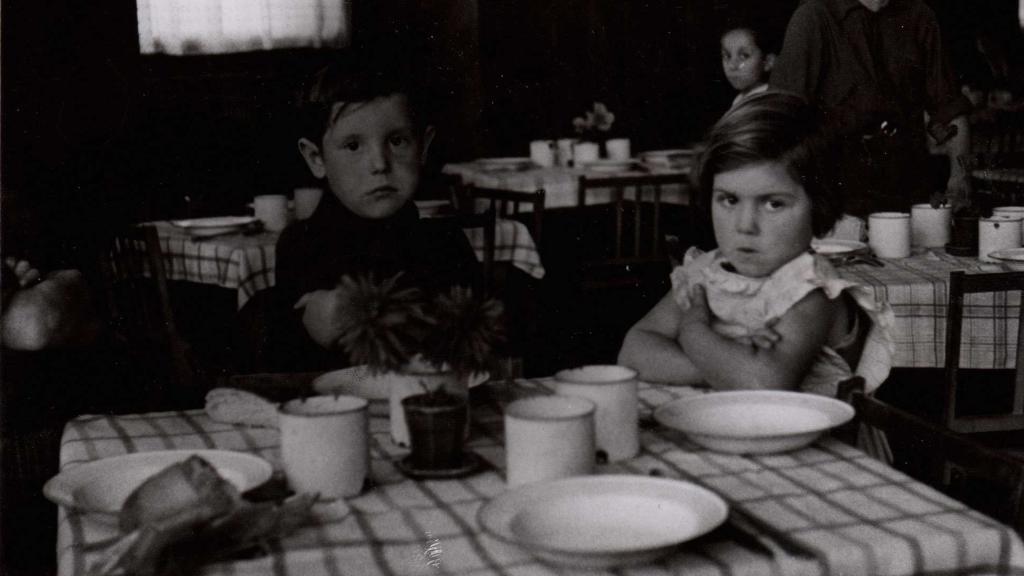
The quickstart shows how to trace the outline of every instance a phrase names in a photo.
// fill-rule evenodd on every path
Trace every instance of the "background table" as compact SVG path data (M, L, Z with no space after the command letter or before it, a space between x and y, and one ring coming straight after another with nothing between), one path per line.
M1002 264L981 263L976 257L957 257L946 254L944 250L939 249L917 253L906 259L884 260L884 267L875 267L861 264L837 268L841 276L873 288L877 299L888 300L896 316L893 332L895 343L894 365L900 367L942 367L945 360L945 328L949 272L957 270L972 272L993 272L1008 271ZM1011 368L1015 367L1020 293L974 294L965 297L961 365L966 368Z
M230 234L203 239L193 238L185 230L165 221L151 222L157 227L167 273L169 279L216 285L237 290L239 309L256 292L274 285L275 251L279 233L263 232L254 235ZM543 278L545 274L540 255L527 227L519 221L498 219L495 230L495 261L509 263L535 278ZM464 230L478 257L482 259L484 247L484 230L479 228Z
M651 173L642 171L617 172L591 171L561 167L542 168L538 167L520 171L502 170L504 171L486 170L475 162L446 164L442 169L442 173L460 176L464 184L487 188L516 191L532 192L542 188L546 191L545 209L573 207L578 207L579 177L583 175L591 176L596 178L641 176ZM667 186L663 188L662 201L668 204L690 205L690 187ZM612 199L612 190L604 191L598 189L589 194L587 199L588 205L610 203ZM676 172L659 172L659 174L689 174L689 170Z
M663 561L619 573L653 575L682 574L812 574L875 575L961 572L1020 573L1024 568L1024 547L1014 531L911 479L858 450L830 439L788 454L747 457L708 452L688 443L680 433L648 424L653 407L701 390L640 384L642 452L622 464L602 466L600 472L646 474L655 469L665 477L688 479L714 490L761 528L750 536L739 537L733 528L721 530L680 547ZM401 476L391 462L406 453L390 443L386 418L371 418L372 489L349 501L351 513L346 515L329 506L317 507L315 521L273 545L269 556L209 566L203 574L387 575L392 574L555 574L519 547L482 533L476 518L480 505L505 490L501 405L513 396L548 392L546 380L517 381L514 386L492 383L474 390L472 448L495 468L460 480L412 481ZM133 452L179 448L219 448L255 453L280 467L277 430L217 424L198 411L116 416L82 416L68 423L63 434L60 459L61 469L91 460ZM59 513L58 560L60 576L82 575L98 555L91 545L115 534L86 515L61 509Z

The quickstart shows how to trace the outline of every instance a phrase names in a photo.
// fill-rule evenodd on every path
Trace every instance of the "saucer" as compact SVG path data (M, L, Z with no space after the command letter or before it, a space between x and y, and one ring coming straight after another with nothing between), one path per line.
M456 468L436 469L416 469L411 463L411 455L405 457L395 462L396 465L403 474L414 479L451 479L464 477L475 472L484 467L485 461L477 454L473 452L465 452L463 455L463 461L462 466Z

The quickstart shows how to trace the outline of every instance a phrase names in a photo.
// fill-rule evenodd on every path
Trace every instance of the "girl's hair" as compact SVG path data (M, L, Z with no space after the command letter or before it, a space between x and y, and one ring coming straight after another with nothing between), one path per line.
M700 213L708 223L711 218L711 199L715 174L765 162L779 162L785 166L790 176L803 187L812 204L812 230L817 237L831 230L842 213L842 204L835 177L838 169L832 140L819 129L820 124L813 108L799 94L770 90L749 97L727 112L712 128L706 140L706 147L699 156L697 167L693 177L698 189L697 204Z

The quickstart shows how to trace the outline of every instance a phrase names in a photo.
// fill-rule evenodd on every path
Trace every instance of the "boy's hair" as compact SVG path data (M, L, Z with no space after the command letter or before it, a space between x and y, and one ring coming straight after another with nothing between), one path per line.
M816 237L828 232L842 214L842 199L838 189L836 152L833 140L822 132L814 110L801 96L792 93L771 90L749 97L727 112L712 128L707 138L706 147L700 155L694 177L698 188L697 203L700 212L710 223L711 213L711 199L715 174L765 162L781 162L794 180L802 185L812 204L812 230Z
M719 38L723 38L727 33L738 30L747 31L751 36L756 46L761 50L764 55L778 54L780 41L779 36L774 27L761 22L752 16L738 15L727 20L721 28Z
M296 103L298 111L298 135L321 145L323 136L329 128L349 105L398 94L406 96L414 126L419 133L427 125L422 116L421 96L410 67L401 65L400 59L367 58L352 54L339 57L316 72L302 88ZM334 111L335 104L343 104L338 109Z

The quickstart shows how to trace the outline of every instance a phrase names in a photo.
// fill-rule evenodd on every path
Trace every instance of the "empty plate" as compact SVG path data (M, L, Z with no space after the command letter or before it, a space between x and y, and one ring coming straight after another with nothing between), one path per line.
M595 160L581 164L584 170L600 172L625 172L635 170L637 166L635 160Z
M187 231L190 235L198 237L211 236L241 231L246 227L258 222L257 218L250 216L226 216L220 217L201 218L182 220L172 220L171 224Z
M485 171L520 171L529 169L533 167L533 161L528 157L500 157L496 158L481 158L476 161L477 165Z
M147 479L168 467L195 455L203 458L215 468L218 474L242 492L260 485L270 479L273 471L271 464L262 458L246 453L223 450L168 450L134 453L97 460L66 469L49 480L43 487L44 495L53 502L72 509L116 516L131 493Z
M1007 249L997 250L989 254L990 257L1003 263L1011 270L1016 271L1024 270L1024 248Z
M649 562L667 553L680 544L709 532L725 520L728 512L727 504L716 494L695 484L679 480L628 475L603 475L578 477L528 484L499 495L480 508L477 519L484 530L501 539L522 546L544 561L555 565L586 569L598 569Z
M854 409L844 402L816 394L782 391L736 391L732 392L718 392L678 399L658 407L653 416L662 425L684 432L690 440L699 445L714 451L745 454L757 454L781 452L804 447L818 438L824 432L847 422L854 417Z
M868 247L865 243L853 240L830 238L814 238L811 242L811 247L817 253L826 256L842 256L856 254L866 254L868 251Z

